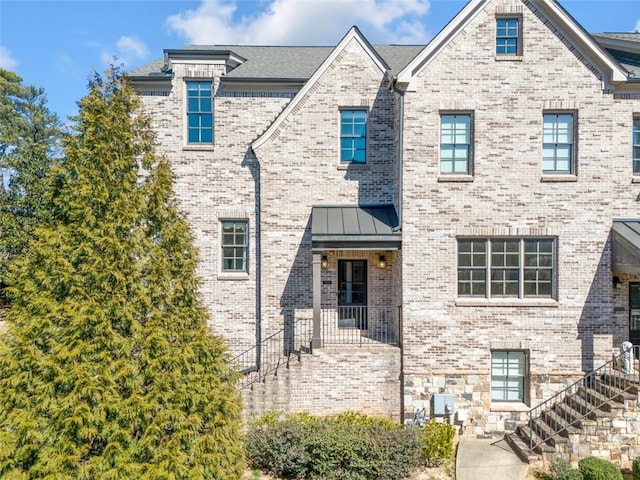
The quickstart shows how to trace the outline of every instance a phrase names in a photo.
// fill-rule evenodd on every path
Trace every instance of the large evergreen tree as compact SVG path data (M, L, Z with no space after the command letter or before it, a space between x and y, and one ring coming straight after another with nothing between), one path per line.
M139 112L139 100L118 68L90 80L88 96L81 100L76 133L64 139L65 158L54 172L47 204L52 216L51 224L37 229L24 257L15 262L10 271L11 308L8 313L9 328L0 345L0 477L10 479L236 479L241 476L243 456L239 425L241 403L223 344L207 330L205 311L197 294L196 257L188 227L176 207L172 191L172 176L168 162L155 154L149 120Z
M49 170L55 161L54 151L60 136L59 124L56 116L49 111L46 105L46 98L42 89L23 85L20 77L14 73L0 68L0 291L10 261L22 252L36 225L41 223L46 212L42 207L46 186L45 179Z

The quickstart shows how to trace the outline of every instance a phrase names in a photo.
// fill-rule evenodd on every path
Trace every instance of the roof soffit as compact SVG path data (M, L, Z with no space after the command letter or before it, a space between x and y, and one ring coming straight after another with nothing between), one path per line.
M389 67L365 38L361 33L357 27L353 26L347 33L331 53L317 69L288 105L283 110L265 132L256 139L252 144L252 148L254 152L267 142L278 130L285 120L300 103L305 96L312 90L319 80L350 42L355 39L368 54L381 71L382 73L386 73Z
M607 52L554 0L537 0L534 4L537 9L542 12L549 22L568 36L569 40L581 54L590 60L609 77L609 82L603 82L603 88L609 88L608 83L615 84L625 82L628 78L625 69ZM411 82L449 42L483 10L490 0L471 0L454 18L427 46L423 51L396 76L397 82L409 87Z

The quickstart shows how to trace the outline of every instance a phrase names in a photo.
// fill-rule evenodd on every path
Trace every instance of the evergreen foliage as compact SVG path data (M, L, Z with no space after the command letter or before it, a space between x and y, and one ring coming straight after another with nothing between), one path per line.
M196 255L188 227L177 208L172 192L172 175L167 161L155 155L149 119L140 113L139 100L121 71L115 67L103 77L96 74L90 81L88 95L79 102L77 133L64 137L64 160L54 169L46 204L52 220L37 230L25 254L13 264L10 273L8 330L0 342L0 477L8 479L239 479L243 470L243 447L240 429L240 399L224 345L208 331L206 312L197 294Z
M286 414L270 413L256 419L250 424L247 436L247 457L252 467L289 479L332 480L395 480L407 477L420 463L420 442L416 430L406 428L387 419L371 417L351 412L334 417L323 418L303 413Z
M14 73L0 68L0 290L5 281L6 274L10 261L22 252L36 225L42 221L46 211L42 208L44 195L46 190L46 174L55 162L54 151L58 144L60 133L57 117L46 108L46 98L42 89L23 85L20 77Z

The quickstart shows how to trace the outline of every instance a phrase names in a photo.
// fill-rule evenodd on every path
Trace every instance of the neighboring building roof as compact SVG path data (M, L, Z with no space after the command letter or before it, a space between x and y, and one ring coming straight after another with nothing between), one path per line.
M631 78L640 79L640 33L618 32L601 33L593 34L593 38L613 56L629 73Z
M612 228L612 255L611 268L613 272L633 274L640 274L640 219L631 219L629 220L614 220Z
M386 250L399 249L401 245L401 235L397 230L399 222L395 209L392 205L364 206L357 205L348 206L313 206L312 211L312 246L313 250L332 249L382 249Z
M225 75L225 79L235 79L239 80L254 79L296 79L303 81L308 80L329 55L334 51L336 47L322 46L251 46L229 45L188 45L183 50L220 52L225 51L234 53L247 60ZM389 67L389 72L393 75L399 71L425 47L417 45L382 45L372 47ZM130 77L171 77L171 71L164 71L165 65L165 59L161 58L129 72Z

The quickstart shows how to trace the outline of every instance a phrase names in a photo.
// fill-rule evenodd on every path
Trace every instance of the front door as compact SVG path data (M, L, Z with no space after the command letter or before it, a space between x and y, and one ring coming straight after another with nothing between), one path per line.
M640 345L640 283L630 283L629 288L629 310L630 314L629 321L629 341L635 345Z
M340 328L352 328L367 329L367 260L338 260L338 323Z

